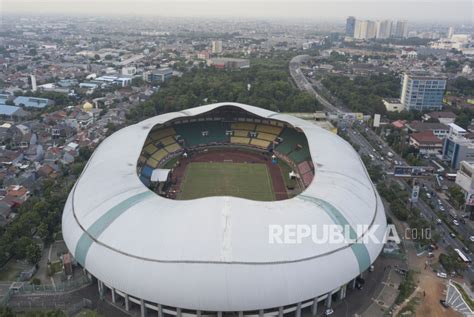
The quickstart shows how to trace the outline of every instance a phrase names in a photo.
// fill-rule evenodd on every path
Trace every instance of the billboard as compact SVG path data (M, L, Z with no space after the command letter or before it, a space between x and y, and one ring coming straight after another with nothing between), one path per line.
M466 201L466 205L470 206L474 206L474 194L469 194Z
M373 127L379 127L380 125L380 121L381 115L379 114L374 114Z

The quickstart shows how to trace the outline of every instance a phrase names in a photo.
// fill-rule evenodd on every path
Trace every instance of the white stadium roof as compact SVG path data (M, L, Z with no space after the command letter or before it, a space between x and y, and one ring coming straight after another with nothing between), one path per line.
M358 225L381 225L375 234L381 240L385 233L386 220L383 206L359 156L348 143L339 137L305 120L238 103L218 103L154 117L123 129L104 140L96 150L68 198L63 215L63 235L69 249L76 259L95 277L121 291L149 301L182 308L209 311L245 311L292 304L324 294L346 283L367 269L380 253L383 244L315 244L308 238L300 244L269 244L269 225L304 224L349 224L353 229ZM223 106L234 106L262 117L286 122L302 130L306 135L315 169L314 180L303 193L291 199L270 202L256 201L233 197L208 197L192 200L171 200L157 195L145 187L137 175L137 161L149 132L155 126L173 119L202 114Z

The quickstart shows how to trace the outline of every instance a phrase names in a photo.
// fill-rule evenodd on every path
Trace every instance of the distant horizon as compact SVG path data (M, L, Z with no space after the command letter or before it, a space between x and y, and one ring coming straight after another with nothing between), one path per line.
M447 0L423 1L401 0L397 1L389 0L371 0L357 1L337 0L332 1L322 0L277 1L261 0L254 2L247 0L242 1L228 0L190 0L182 1L122 0L116 1L108 0L0 0L0 10L3 16L14 15L50 15L104 17L141 17L192 18L241 18L246 20L251 19L278 19L289 20L302 19L306 22L312 20L343 22L347 16L354 16L360 19L369 19L374 20L381 19L404 20L415 23L423 22L440 23L474 24L474 4L468 0Z

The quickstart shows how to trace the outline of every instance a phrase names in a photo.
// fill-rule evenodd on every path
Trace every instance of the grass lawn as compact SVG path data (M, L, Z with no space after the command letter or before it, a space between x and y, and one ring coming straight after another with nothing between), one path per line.
M181 185L181 192L178 198L183 200L199 198L211 196L231 196L263 201L271 201L276 200L272 186L270 175L265 164L231 163L207 163L195 162L188 165L186 169L185 179Z

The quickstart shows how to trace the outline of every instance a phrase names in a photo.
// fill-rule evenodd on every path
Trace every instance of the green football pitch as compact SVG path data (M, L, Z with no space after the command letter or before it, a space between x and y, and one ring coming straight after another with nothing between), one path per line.
M231 196L263 201L271 201L276 200L272 186L271 178L266 165L254 163L250 164L244 163L219 163L195 162L189 164L186 169L184 180L181 186L181 191L177 198L183 200L214 196Z

